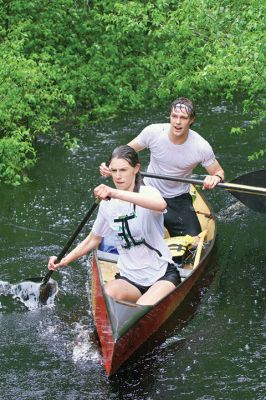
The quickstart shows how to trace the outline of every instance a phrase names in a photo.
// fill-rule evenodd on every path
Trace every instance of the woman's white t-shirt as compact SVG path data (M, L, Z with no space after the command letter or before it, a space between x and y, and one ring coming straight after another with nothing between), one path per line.
M118 260L118 268L121 275L140 285L146 286L150 286L165 274L169 262L172 262L171 254L167 246L164 241L163 213L157 212L137 206L134 208L133 204L116 199L100 202L98 214L92 228L93 234L103 237L113 234L119 255ZM157 189L147 186L140 186L140 193L146 193L151 197L157 194ZM143 243L135 245L133 242L141 241L145 239L146 243L157 251L150 248ZM124 222L116 220L129 215L131 218ZM161 256L156 252L160 252Z

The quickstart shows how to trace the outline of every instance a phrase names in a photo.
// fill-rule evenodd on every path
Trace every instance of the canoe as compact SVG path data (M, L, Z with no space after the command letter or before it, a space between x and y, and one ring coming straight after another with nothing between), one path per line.
M150 306L143 306L128 302L116 300L107 295L104 290L104 284L108 281L113 279L117 271L117 255L101 250L96 250L93 255L90 297L93 318L101 348L104 367L108 376L113 375L133 354L141 346L158 330L183 303L210 262L214 246L216 234L216 219L210 206L200 190L192 186L193 205L199 219L202 230L198 245L193 247L185 237L170 238L166 231L165 240L173 253L180 250L185 252L183 264L179 269L181 280L180 285L154 305Z

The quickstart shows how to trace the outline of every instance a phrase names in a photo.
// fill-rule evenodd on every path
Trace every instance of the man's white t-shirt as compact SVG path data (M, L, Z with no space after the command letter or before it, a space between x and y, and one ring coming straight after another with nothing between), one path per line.
M107 236L111 234L115 237L116 245L119 254L118 261L118 268L121 275L140 285L146 286L150 286L165 274L169 262L172 262L171 254L163 238L164 231L163 222L163 213L157 212L137 206L134 209L133 204L116 199L112 199L109 201L102 201L100 204L98 214L92 228L93 234L103 237ZM148 193L151 197L157 194L157 189L146 186L140 186L140 193ZM146 246L145 244L133 245L132 236L136 242L145 239L149 246L159 250L161 256L155 251ZM115 221L124 216L134 216L123 223ZM129 243L131 247L127 248L123 247ZM126 228L128 223L129 230Z
M215 156L211 146L207 141L196 132L190 129L188 135L187 140L182 144L173 144L170 140L168 136L170 129L170 123L162 123L160 124L152 124L143 129L136 139L139 145L150 150L150 162L147 171L155 174L168 175L175 177L179 177L190 178L194 168L199 164L206 168L212 164L215 160ZM189 191L190 185L185 183L164 180L151 178L145 178L144 183L157 188L163 197L170 198L178 196Z

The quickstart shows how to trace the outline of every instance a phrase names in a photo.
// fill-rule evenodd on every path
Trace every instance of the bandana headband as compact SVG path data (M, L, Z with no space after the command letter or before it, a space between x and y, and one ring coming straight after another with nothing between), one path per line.
M194 116L194 112L193 108L186 104L182 103L178 103L174 105L173 108L175 111L177 108L181 110L182 108L186 108L185 109L190 116L192 116L190 115Z

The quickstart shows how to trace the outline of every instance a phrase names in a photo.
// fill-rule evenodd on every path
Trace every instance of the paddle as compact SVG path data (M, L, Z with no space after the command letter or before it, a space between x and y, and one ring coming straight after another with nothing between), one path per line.
M96 208L100 202L100 199L97 198L91 207L86 214L83 219L65 245L57 257L56 263L59 263L62 259L84 226L86 224ZM52 283L48 283L49 280L51 276L54 271L50 269L44 277L32 278L28 279L28 281L38 282L41 283L40 290L40 301L42 304L46 304L47 300L54 291L54 288Z
M266 170L260 170L258 171L250 172L239 177L230 182L226 182L217 184L216 186L227 190L234 196L244 204L251 209L258 212L266 213ZM189 178L174 177L166 175L161 175L145 172L141 172L142 176L151 178L167 180L181 182L195 184L203 184L204 180Z

